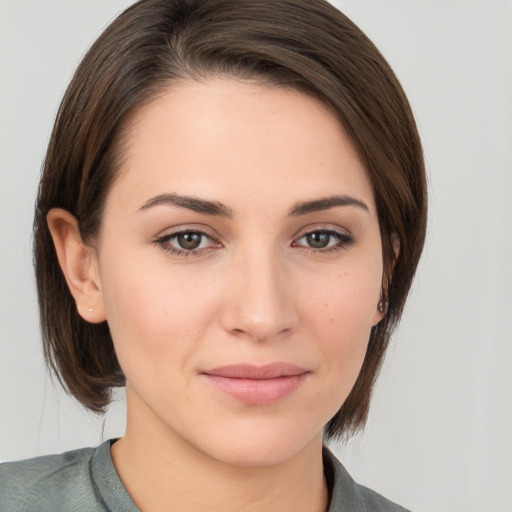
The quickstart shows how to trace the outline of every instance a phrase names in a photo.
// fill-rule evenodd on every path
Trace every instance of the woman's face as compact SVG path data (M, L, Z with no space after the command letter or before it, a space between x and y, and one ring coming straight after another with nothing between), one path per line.
M234 80L213 79L205 83L188 82L175 87L138 113L130 125L122 167L107 199L97 253L101 296L118 357L128 381L128 430L135 425L147 432L219 460L244 465L262 465L287 460L321 439L323 427L342 405L355 381L363 361L371 328L383 315L378 311L383 271L378 219L371 184L357 155L335 116L323 104L297 91L267 87Z

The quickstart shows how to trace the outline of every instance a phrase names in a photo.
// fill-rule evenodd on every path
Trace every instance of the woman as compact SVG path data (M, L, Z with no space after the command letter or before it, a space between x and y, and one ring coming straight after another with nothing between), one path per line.
M97 447L0 466L0 510L248 510L283 511L404 510L354 482L322 442L324 437L346 436L361 428L367 416L372 387L394 326L399 320L423 245L426 216L425 177L420 143L409 105L394 75L375 47L348 19L325 1L141 0L125 11L98 39L79 66L62 102L51 138L40 185L35 222L35 261L46 359L66 388L86 407L100 413L109 404L111 388L127 384L127 435Z

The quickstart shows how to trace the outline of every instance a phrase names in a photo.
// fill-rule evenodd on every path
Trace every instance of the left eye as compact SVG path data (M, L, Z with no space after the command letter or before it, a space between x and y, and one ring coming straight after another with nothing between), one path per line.
M205 236L201 233L195 232L184 232L176 235L172 238L176 242L180 249L191 250L200 248L204 241Z
M327 249L344 246L353 242L353 238L347 234L339 233L335 231L317 230L305 234L298 239L294 244L295 245L307 247L318 250Z

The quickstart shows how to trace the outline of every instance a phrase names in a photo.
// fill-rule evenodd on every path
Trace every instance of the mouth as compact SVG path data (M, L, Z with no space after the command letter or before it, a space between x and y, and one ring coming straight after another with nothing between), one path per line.
M201 373L213 387L242 403L252 405L265 405L275 403L294 393L308 376L311 372L301 367L286 363L279 362L260 366L245 364L228 365L212 369Z

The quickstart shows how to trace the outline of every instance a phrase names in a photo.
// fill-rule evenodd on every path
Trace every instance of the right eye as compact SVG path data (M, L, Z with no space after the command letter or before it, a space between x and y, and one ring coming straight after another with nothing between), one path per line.
M157 239L156 242L164 251L180 256L199 255L206 249L214 247L220 247L219 243L214 241L209 235L202 231L198 230L181 230L176 232L165 235Z

